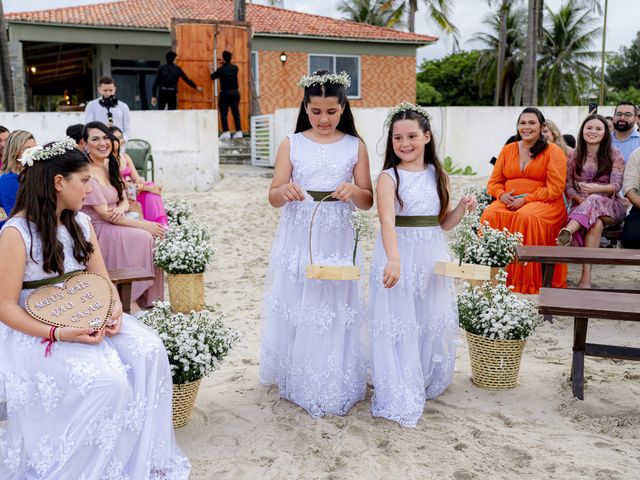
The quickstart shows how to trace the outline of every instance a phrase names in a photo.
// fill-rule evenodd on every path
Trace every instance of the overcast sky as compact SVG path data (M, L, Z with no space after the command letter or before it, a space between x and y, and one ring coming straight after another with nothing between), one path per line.
M622 46L629 46L640 29L640 0L609 0L607 38L607 51L616 51ZM455 0L455 6L452 21L459 28L461 35L461 40L460 44L463 49L474 49L474 44L469 41L473 34L483 29L481 21L484 15L489 12L486 0ZM105 2L102 0L3 0L5 12L11 12L62 7L74 5L85 5ZM340 18L337 8L341 0L284 0L285 8L333 17ZM435 45L418 49L418 64L424 59L440 58L450 52L452 45L444 38ZM416 22L416 29L418 33L439 35L440 33L434 25L430 24L426 16L426 9L419 6L424 2L418 1L419 7ZM546 0L545 4L556 11L563 0ZM267 0L253 0L253 3L260 3L267 4ZM599 42L595 49L599 50L601 46ZM521 4L526 6L526 0L522 0Z

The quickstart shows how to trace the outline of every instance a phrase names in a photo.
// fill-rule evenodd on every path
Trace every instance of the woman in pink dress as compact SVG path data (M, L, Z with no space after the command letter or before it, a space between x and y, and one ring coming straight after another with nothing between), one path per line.
M122 132L118 127L113 126L109 128L116 140L114 143L114 154L119 162L120 174L126 182L131 182L136 185L137 196L136 200L140 203L142 210L144 219L158 223L167 226L168 222L161 195L162 189L162 185L157 185L152 182L146 182L144 178L140 177L131 158L126 152L120 153L121 148L124 144L124 136Z
M606 119L599 115L590 115L584 121L579 131L576 149L568 154L565 196L571 204L568 225L559 232L557 243L563 246L574 244L578 246L598 247L604 226L619 224L625 217L625 208L621 199L617 194L621 187L625 164L621 152L612 146ZM584 264L579 284L579 288L591 288L591 265Z
M84 127L83 137L87 145L91 177L90 183L91 191L85 199L82 211L90 216L108 270L135 267L142 267L151 274L155 274L154 280L133 283L131 301L142 307L149 307L153 301L164 299L163 272L154 266L153 255L154 239L164 236L164 227L157 223L129 218L125 214L129 209L128 201L124 192L124 186L119 173L118 163L113 154L113 138L107 126L100 122L90 122Z

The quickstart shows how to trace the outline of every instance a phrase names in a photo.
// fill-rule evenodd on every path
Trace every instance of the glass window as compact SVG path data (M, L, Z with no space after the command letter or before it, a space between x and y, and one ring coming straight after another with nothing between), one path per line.
M309 54L309 75L315 71L320 70L327 70L333 72L339 73L343 71L347 72L351 78L351 85L347 91L347 96L356 98L360 97L360 56L337 56L331 55Z
M251 73L253 85L255 92L256 97L259 97L259 81L258 58L258 51L251 51Z

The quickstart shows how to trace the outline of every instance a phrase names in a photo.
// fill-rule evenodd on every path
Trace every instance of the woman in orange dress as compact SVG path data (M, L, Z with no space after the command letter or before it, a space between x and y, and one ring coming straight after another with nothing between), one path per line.
M506 228L512 233L519 232L523 234L525 245L556 245L556 238L560 230L566 223L566 211L563 199L566 176L566 157L561 148L554 144L549 144L542 133L545 122L542 112L536 108L528 107L523 110L518 119L517 128L518 132L517 141L504 146L498 158L487 186L488 193L496 199L483 213L480 221L488 221L493 228L501 229ZM508 275L508 284L513 286L516 293L537 294L542 284L541 268L539 263L513 263L506 268ZM556 287L566 287L567 265L556 265L552 285Z

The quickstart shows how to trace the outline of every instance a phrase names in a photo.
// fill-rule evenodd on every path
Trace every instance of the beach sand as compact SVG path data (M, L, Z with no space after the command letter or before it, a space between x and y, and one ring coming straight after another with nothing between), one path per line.
M240 332L240 340L219 369L203 381L189 425L177 430L178 441L193 464L192 479L376 479L380 478L425 479L496 479L500 478L637 479L640 471L640 364L627 361L586 358L585 402L573 399L569 381L571 356L572 320L561 317L542 325L527 342L517 388L496 392L480 389L471 383L467 347L461 330L454 381L445 393L426 404L424 414L416 429L405 429L392 422L370 417L370 388L366 400L357 404L345 417L312 418L299 407L278 397L277 389L258 384L258 364L260 344L260 309L269 252L280 212L266 202L269 177L233 175L243 169L228 169L225 177L210 192L184 194L195 206L196 213L216 232L217 255L206 276L206 297L209 304L218 303L226 314L228 325ZM591 321L588 340L595 342L639 346L640 330L630 322ZM640 268L594 267L594 285L604 287L637 288ZM459 198L464 184L485 185L486 178L453 176L452 195ZM577 282L579 267L571 266L570 281ZM373 240L363 245L368 259L371 255ZM254 174L261 170L247 169Z

